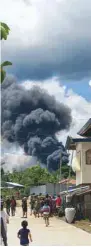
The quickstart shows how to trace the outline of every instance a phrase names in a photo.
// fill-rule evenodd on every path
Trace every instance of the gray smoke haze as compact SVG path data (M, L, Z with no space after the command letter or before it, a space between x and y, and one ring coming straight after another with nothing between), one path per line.
M54 97L47 94L47 92L39 87L35 86L28 90L24 89L21 85L17 83L13 77L7 77L2 85L2 120L1 127L2 135L4 139L11 143L17 143L23 149L25 154L36 157L38 161L42 164L44 164L50 169L56 170L58 167L60 159L60 151L62 154L62 161L67 163L68 159L68 156L64 147L61 142L57 141L56 134L62 130L68 130L70 126L71 122L71 112L69 108L63 104L56 101Z
M1 151L1 162L2 166L5 171L9 171L12 172L14 168L15 169L18 171L22 170L26 169L25 168L33 166L37 164L37 159L35 157L29 156L24 154L24 150L16 143L13 143L13 144L4 139L2 142Z

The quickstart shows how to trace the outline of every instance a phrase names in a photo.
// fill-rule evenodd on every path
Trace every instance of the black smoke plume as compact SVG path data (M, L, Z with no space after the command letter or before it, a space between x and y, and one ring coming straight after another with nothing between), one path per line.
M28 90L24 89L24 87L17 82L12 78L7 77L2 85L2 122L1 126L2 134L3 138L7 140L12 143L18 143L24 150L27 155L31 155L37 157L38 161L42 164L44 164L50 169L56 170L58 168L60 160L60 152L62 155L62 161L66 164L68 161L68 156L64 147L61 142L57 141L56 135L59 131L64 130L68 130L70 126L71 122L71 112L69 108L63 104L57 102L53 96L51 96L45 91L39 87L35 86Z

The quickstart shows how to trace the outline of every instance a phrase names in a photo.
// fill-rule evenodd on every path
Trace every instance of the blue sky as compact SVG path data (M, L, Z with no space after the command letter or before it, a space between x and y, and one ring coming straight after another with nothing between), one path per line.
M72 82L74 81L72 81L62 82L63 85L66 85L67 89L73 88L71 89L74 91L79 95L81 95L88 100L91 101L91 87L89 85L89 80L88 79L84 79L80 81L79 80L77 81Z

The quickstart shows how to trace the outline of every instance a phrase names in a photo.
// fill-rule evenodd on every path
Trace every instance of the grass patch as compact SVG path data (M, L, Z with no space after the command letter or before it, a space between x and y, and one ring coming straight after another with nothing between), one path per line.
M91 222L87 219L83 220L77 221L74 223L74 226L83 230L91 234Z

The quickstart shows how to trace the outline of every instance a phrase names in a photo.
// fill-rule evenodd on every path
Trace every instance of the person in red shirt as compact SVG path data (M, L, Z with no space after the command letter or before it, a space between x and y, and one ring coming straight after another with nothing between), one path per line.
M59 194L56 200L56 208L62 207L61 206L62 200L60 196Z

